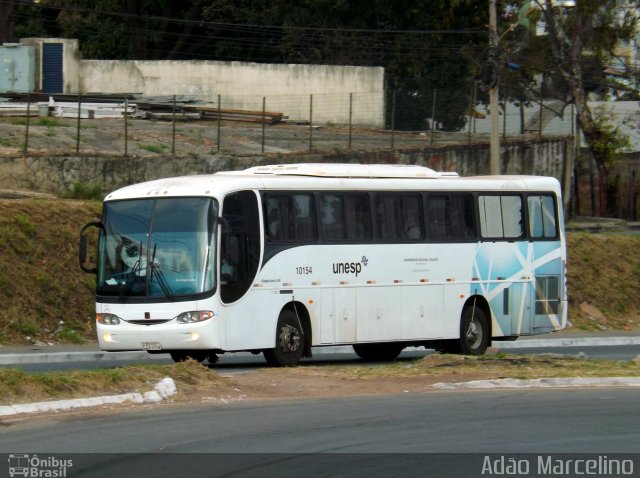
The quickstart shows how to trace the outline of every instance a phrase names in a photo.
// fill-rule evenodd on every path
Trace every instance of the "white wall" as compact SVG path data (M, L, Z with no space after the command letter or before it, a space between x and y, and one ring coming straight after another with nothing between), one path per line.
M164 96L168 95L191 96L217 104L217 96L221 95L223 108L262 110L262 97L266 97L266 110L283 113L295 120L308 120L310 112L310 95L313 95L313 124L344 123L349 122L349 94L353 93L352 114L352 124L382 127L384 123L384 69L380 67L367 67L287 64L265 64L238 62L196 61L121 61L81 60L79 71L81 93L136 93L146 96Z

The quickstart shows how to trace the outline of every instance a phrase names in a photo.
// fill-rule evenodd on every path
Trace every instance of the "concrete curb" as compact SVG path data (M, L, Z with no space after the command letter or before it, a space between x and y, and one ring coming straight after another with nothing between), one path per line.
M175 394L177 390L174 381L170 377L166 377L156 384L153 390L146 392L142 394L137 392L117 395L52 401L4 406L0 406L0 417L22 414L66 410L111 404L119 404L130 401L134 403L157 403Z
M432 385L433 388L447 390L472 389L511 389L534 388L572 388L595 387L640 387L640 377L613 377L593 378L577 377L575 378L551 378L529 379L502 379L452 383L445 383L441 382Z
M121 352L105 352L97 350L70 352L51 352L43 351L19 353L0 353L0 365L11 365L24 364L99 361L138 360L143 361L158 359L166 359L166 355L153 355L143 351ZM550 347L554 348L575 347L606 346L619 346L640 345L640 336L619 336L617 337L573 337L546 339L523 338L519 340L506 342L494 341L493 346L499 349L516 349ZM332 346L313 349L314 353L319 355L331 353L352 353L351 346Z
M602 337L580 338L576 337L572 338L548 339L528 339L506 342L494 341L492 345L497 348L505 349L524 348L554 347L601 346L617 346L640 345L640 337L636 336L629 336L627 337Z
M91 351L84 351L82 352L37 352L15 353L6 353L0 354L0 365L22 364L33 363L49 363L72 362L95 361L130 360L148 360L157 357L162 358L162 355L155 356L142 351L138 352L113 352Z

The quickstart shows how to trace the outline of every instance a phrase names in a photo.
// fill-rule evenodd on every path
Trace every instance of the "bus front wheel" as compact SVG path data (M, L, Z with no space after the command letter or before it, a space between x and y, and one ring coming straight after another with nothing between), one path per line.
M467 355L483 355L486 351L490 340L488 322L485 314L481 308L471 306L466 308L462 313L460 329L460 338L458 344L461 353Z
M281 312L276 329L275 348L271 349L265 349L263 353L266 360L269 365L281 367L292 366L297 365L303 355L304 349L304 331L302 328L301 322L293 310L287 309Z

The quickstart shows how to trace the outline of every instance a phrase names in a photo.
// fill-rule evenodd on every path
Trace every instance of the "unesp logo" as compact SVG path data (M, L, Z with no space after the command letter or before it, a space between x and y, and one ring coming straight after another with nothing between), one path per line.
M366 256L362 256L361 262L339 262L333 263L333 274L355 274L356 278L360 274L363 266L366 267L369 261Z

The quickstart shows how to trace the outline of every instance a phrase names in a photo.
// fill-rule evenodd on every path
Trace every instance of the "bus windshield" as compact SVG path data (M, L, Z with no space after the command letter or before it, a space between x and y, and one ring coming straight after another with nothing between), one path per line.
M100 244L97 290L98 295L120 297L123 301L127 297L173 299L212 291L215 287L215 258L216 230L218 211L217 202L210 198L162 198L105 202L103 214L103 235Z

